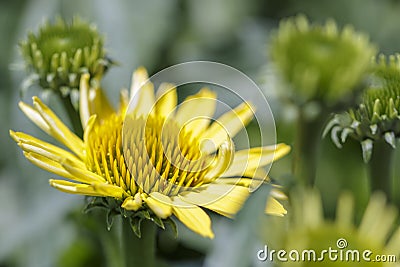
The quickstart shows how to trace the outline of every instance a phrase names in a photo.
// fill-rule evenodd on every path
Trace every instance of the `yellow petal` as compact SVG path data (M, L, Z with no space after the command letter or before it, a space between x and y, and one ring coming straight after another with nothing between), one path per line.
M142 199L140 195L140 193L136 193L135 196L130 196L126 198L121 206L123 208L127 210L131 210L135 211L139 209L142 205Z
M222 177L212 182L215 184L223 184L236 185L245 187L249 187L252 181L252 179L240 177L230 178L226 178Z
M207 208L225 216L229 217L233 217L241 208L249 195L249 190L245 187L227 184L211 184L205 189L198 192L193 191L186 194L180 196L184 201L200 206Z
M234 145L231 139L229 137L220 147L217 155L212 163L213 165L210 171L206 173L205 179L210 180L217 178L227 170L232 162L234 149Z
M279 159L285 155L290 152L290 146L282 143L275 145L262 147L258 147L239 151L235 152L234 158L232 163L229 169L222 176L231 176L242 175L250 170L258 169L260 167L265 166Z
M286 210L281 203L280 203L275 199L273 197L269 197L266 205L265 212L268 214L280 216L287 214L287 212Z
M109 116L115 112L108 100L103 91L100 87L91 88L89 84L89 78L90 78L89 74L84 74L80 81L80 106L79 108L81 120L83 128L85 128L89 119L92 115L96 114L100 121L105 119Z
M63 149L43 141L32 136L21 132L16 132L10 131L11 136L25 152L32 152L43 156L44 157L60 162L65 159L69 159L75 163L73 164L84 167L85 165L81 160L71 153Z
M177 103L177 94L176 90L175 85L167 83L162 83L159 88L158 92L156 93L158 94L155 108L158 115L162 116L167 117L173 112L176 107Z
M66 159L61 164L64 169L75 177L79 178L79 180L89 184L93 182L105 183L106 182L105 178L94 173L90 171L89 171L85 168L80 167L75 165L73 161Z
M122 199L127 195L125 191L120 187L114 185L103 183L94 183L90 185L94 188L95 191L100 193L106 196L113 197L118 199Z
M49 135L51 135L50 128L47 123L42 117L39 112L37 112L34 108L27 104L21 101L20 101L18 105L25 115L42 130L48 134Z
M89 137L95 123L97 118L97 115L92 115L89 119L87 123L87 125L84 130L83 138L84 142L87 146L89 146ZM87 147L88 151L90 148L90 147Z
M60 163L52 160L41 155L35 153L29 152L24 152L24 156L33 164L47 171L66 178L80 182L81 182L79 179L77 180L68 172L62 167Z
M129 104L129 102L130 100L128 91L125 89L124 89L120 91L120 103L119 110L120 114L124 115Z
M211 227L211 221L209 216L200 208L196 206L185 202L178 198L174 198L172 205L172 211L175 216L185 225L190 229L195 232L205 237L213 238L214 236Z
M213 150L205 152L212 153L217 148L226 140L228 135L231 139L243 128L250 122L252 118L255 111L251 104L247 103L243 103L231 111L224 114L216 120L216 122L212 123L208 129L202 134L201 139L207 139L213 142L214 146L209 146L215 148Z
M176 114L175 119L179 125L184 126L186 130L191 131L193 136L195 136L204 131L205 128L209 125L210 121L213 117L216 107L216 93L212 91L207 88L202 88L197 94L187 97L179 106L179 108Z
M144 199L145 202L152 211L160 218L165 219L172 215L171 199L168 197L157 192L152 192L149 197L145 198Z
M67 181L63 180L58 180L50 179L49 182L51 186L63 192L73 194L79 194L83 195L94 196L106 197L109 195L106 195L100 192L96 191L93 187L93 186L85 184L80 184Z
M129 114L133 114L135 117L139 117L143 116L145 117L153 110L155 101L154 88L153 84L149 82L145 84L137 91L137 93L136 94L131 96L132 97L128 112Z
M80 82L80 86L79 90L80 94L79 101L79 110L81 122L83 129L85 129L88 120L91 115L91 114L89 106L89 92L90 88L89 83L90 75L88 74L83 74L81 77Z
M34 106L37 111L50 128L50 135L55 138L66 146L82 159L84 159L84 144L82 140L72 132L68 128L47 106L43 104L39 98L33 97Z
M130 96L132 97L138 92L141 87L148 79L148 75L147 70L143 67L141 66L134 71L132 75L132 80L131 85Z

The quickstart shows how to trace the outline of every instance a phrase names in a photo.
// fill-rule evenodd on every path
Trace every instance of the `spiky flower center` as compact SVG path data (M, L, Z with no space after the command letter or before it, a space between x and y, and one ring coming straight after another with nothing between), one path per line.
M333 104L352 91L355 85L364 73L368 66L369 61L375 50L373 46L369 44L367 37L361 34L354 32L352 28L347 26L343 30L339 31L334 21L329 21L324 25L310 24L304 16L297 16L286 20L282 22L277 33L274 36L271 42L271 56L282 76L291 87L297 95L292 99L301 103L313 100L322 100Z
M101 123L94 126L86 141L88 146L87 167L92 171L106 178L108 183L116 185L124 189L128 195L133 195L137 192L159 192L165 195L174 196L184 191L191 190L198 187L207 181L205 177L208 171L212 157L203 155L200 149L200 140L184 129L182 129L173 121L154 116L136 118L132 117L125 118L125 123L124 136L122 136L123 120L120 115L113 115Z
M92 47L95 43L99 43L99 39L90 28L66 26L64 27L59 26L55 26L42 31L36 39L37 48L41 51L46 52L43 55L44 59L47 64L50 64L50 61L53 54L58 53L65 51L68 57L72 57L77 50L86 47Z
M73 19L69 24L59 17L54 24L47 23L42 26L37 34L30 33L27 39L20 43L20 49L30 71L34 72L38 78L40 86L46 89L52 89L57 91L62 89L64 94L68 94L71 89L77 89L79 84L81 74L88 73L93 77L99 78L107 69L111 65L111 61L106 57L106 53L103 45L103 38L95 28L77 18Z

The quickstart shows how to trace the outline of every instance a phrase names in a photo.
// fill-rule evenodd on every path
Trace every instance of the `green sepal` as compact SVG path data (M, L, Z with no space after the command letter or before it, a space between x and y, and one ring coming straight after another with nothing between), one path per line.
M157 216L153 216L151 219L155 224L164 230L165 230L165 227L162 219Z
M396 146L396 141L395 134L392 132L387 132L384 134L384 138L386 142L387 143L393 147L395 150Z
M107 230L110 231L114 222L115 215L116 216L120 214L117 211L113 210L108 210L106 216L106 218Z
M130 217L129 220L130 225L132 230L137 237L140 238L141 238L141 223L143 219L143 218L136 216L138 217Z
M164 219L163 221L166 226L170 226L167 228L171 228L172 232L174 233L174 237L177 238L178 236L178 229L175 221L171 218L166 218L168 219Z
M104 199L105 198L94 197L91 201L87 203L82 212L86 214L93 210L94 209L99 208L107 210L108 208L107 204Z
M373 147L373 141L371 139L367 139L363 141L362 140L361 144L363 156L364 162L367 163L370 161L372 155Z

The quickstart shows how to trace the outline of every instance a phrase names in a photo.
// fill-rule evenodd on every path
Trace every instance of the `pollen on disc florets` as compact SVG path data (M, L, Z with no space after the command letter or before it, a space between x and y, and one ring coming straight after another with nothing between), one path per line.
M28 68L33 74L27 84L33 83L32 79L37 80L40 86L45 89L60 90L66 95L73 89L78 89L81 74L85 73L89 73L91 77L99 78L107 69L111 65L111 61L106 57L106 52L103 46L103 38L94 27L75 17L70 24L58 17L53 24L46 22L39 30L37 34L29 33L27 39L20 43L20 50Z

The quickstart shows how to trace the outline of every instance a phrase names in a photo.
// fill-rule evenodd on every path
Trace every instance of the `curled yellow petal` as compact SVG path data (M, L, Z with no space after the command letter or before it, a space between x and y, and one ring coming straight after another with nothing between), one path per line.
M170 198L157 192L153 192L148 196L150 197L144 198L145 202L154 213L160 218L165 219L172 215L172 211L171 202Z
M266 204L265 213L273 215L282 216L286 214L287 214L287 212L283 205L276 200L275 198L271 197L269 197Z
M234 109L224 114L211 124L209 128L202 134L201 138L211 140L214 144L214 149L218 148L226 139L228 135L231 139L243 128L250 122L256 109L249 103L242 103ZM215 152L214 151L206 151L209 153Z
M211 221L209 216L200 208L194 205L192 205L183 201L178 198L174 198L173 201L172 211L175 216L185 225L190 229L195 232L205 237L212 238L214 237L211 227Z
M140 195L140 193L136 193L135 196L130 196L126 198L121 206L123 208L127 210L131 210L135 211L139 209L142 205L142 199Z
M104 197L109 196L95 190L93 186L85 184L74 183L69 181L61 180L49 179L49 184L53 187L63 192L73 194L77 194L91 196L97 196Z

